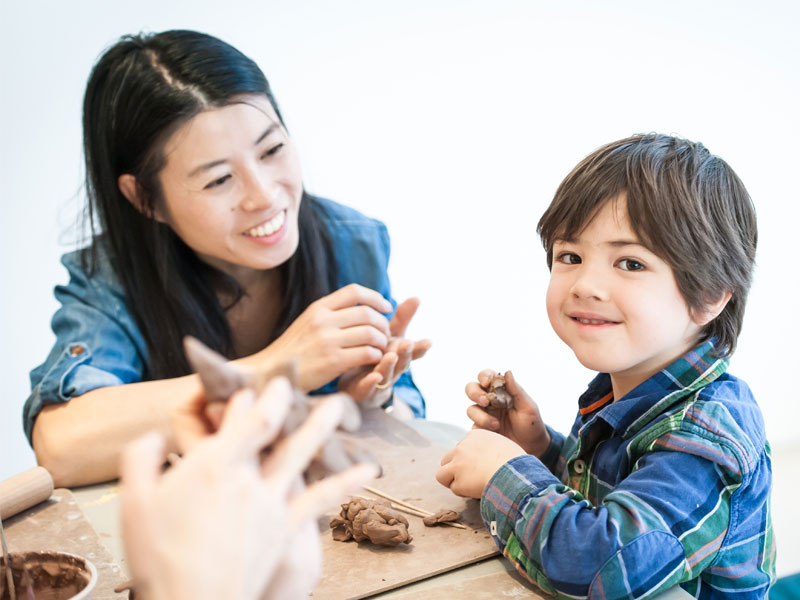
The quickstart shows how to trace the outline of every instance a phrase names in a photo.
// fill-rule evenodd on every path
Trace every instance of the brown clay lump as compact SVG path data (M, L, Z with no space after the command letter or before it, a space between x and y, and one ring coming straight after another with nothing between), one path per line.
M505 377L498 373L492 379L489 385L489 390L487 394L487 398L489 402L489 408L505 409L509 409L513 407L513 399L509 392L506 390L505 383Z
M423 518L423 523L427 526L434 526L439 523L453 522L460 518L460 514L456 511L444 509L433 515Z
M409 543L413 540L408 530L409 523L405 517L391 508L388 502L378 500L374 501L361 498L353 498L347 504L342 504L340 514L332 518L330 524L332 531L333 539L337 541L346 541L353 539L358 542L368 539L374 544L388 546L395 546L401 543Z

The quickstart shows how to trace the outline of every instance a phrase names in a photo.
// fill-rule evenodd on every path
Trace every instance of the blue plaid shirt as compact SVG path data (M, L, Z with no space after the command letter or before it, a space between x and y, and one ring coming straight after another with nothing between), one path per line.
M501 467L486 486L481 501L481 513L499 548L530 581L559 598L644 598L678 584L696 598L763 598L774 576L775 552L770 513L771 458L761 413L746 383L726 373L728 362L711 356L713 345L709 342L690 352L614 402L609 375L599 374L579 400L579 413L568 439L551 430L552 442L541 461L533 456L517 457Z

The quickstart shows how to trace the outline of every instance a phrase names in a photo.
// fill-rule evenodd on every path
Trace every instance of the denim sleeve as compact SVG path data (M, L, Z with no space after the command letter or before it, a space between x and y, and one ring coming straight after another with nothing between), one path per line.
M55 287L55 295L61 306L52 318L51 326L56 338L56 342L45 362L31 371L30 376L32 391L23 408L23 427L30 443L35 419L46 405L62 403L97 388L141 381L145 367L145 352L144 342L119 292L103 276L102 268L90 279L81 268L77 254L73 253L61 258L70 275L69 284Z

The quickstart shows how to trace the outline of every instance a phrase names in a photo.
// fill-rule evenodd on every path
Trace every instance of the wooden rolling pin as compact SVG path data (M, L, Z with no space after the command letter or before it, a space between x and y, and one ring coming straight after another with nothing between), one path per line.
M45 468L38 466L0 482L0 519L7 519L49 498L53 492L54 486L53 480L50 474Z

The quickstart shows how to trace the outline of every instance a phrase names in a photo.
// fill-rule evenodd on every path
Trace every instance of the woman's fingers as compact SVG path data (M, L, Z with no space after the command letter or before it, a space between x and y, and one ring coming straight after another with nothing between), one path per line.
M425 339L414 342L412 354L412 360L416 360L423 357L425 355L432 345L431 341L427 339Z
M420 302L418 298L412 297L399 304L390 323L391 335L395 337L404 337L407 328L411 320L415 314L419 306Z
M331 310L338 310L347 307L355 306L359 304L369 306L379 312L384 314L392 312L393 308L390 302L378 292L357 284L350 284L317 301Z
M336 338L336 343L339 348L349 348L361 346L371 346L382 351L386 350L389 340L385 334L372 326L363 325L359 326L349 327L338 332Z
M391 335L390 331L389 322L383 314L368 306L351 306L330 312L330 326L342 330L358 326L369 326L375 329L388 339Z
M337 427L343 416L345 408L343 403L350 400L345 396L337 394L326 397L314 408L304 423L293 433L276 444L271 453L262 466L262 473L280 496L284 496L299 473L303 472L311 460Z

